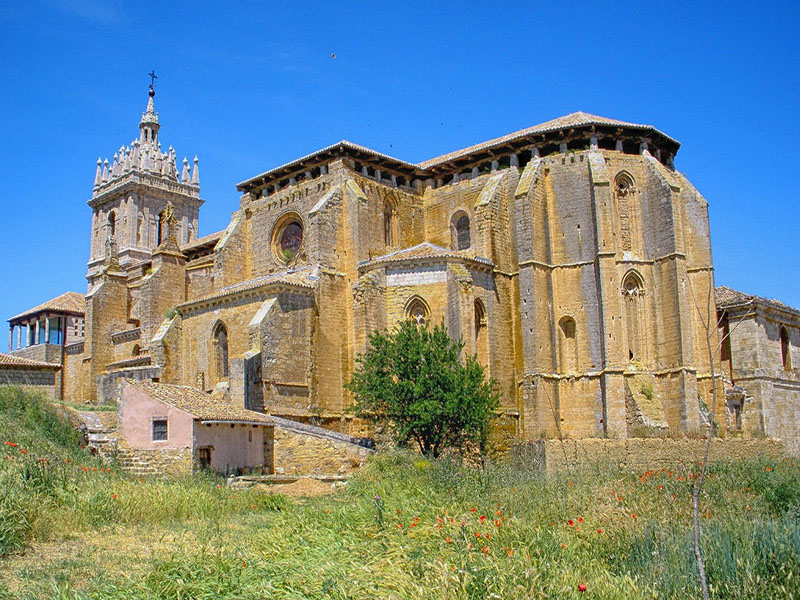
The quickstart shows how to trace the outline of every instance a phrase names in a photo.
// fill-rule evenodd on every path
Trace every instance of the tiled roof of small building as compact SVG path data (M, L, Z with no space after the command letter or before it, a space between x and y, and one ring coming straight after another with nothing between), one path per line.
M455 251L427 242L423 242L418 245L360 262L359 267L371 264L391 262L398 262L416 259L437 258L453 258L464 259L480 263L489 266L493 265L489 259L476 256L472 251Z
M202 237L192 241L180 247L181 251L184 253L193 249L209 244L213 242L215 243L221 238L225 231L226 230L222 230Z
M60 365L33 360L21 357L3 353L0 353L0 368L16 368L20 367L39 368L44 368L56 370L60 369Z
M271 418L265 414L245 409L231 404L220 398L215 397L200 390L187 386L148 382L138 382L131 380L125 380L130 384L140 389L152 397L186 412L202 421L237 422L260 424L272 424Z
M537 133L544 133L588 125L596 125L649 130L656 132L677 145L677 141L650 125L632 123L606 118L579 111L567 115L478 144L424 161L418 164L422 168L426 168L494 146L502 144Z
M75 292L67 292L61 295L35 307L25 311L9 319L9 322L35 315L44 311L77 314L85 314L85 299L83 294Z
M733 289L726 286L720 286L715 289L716 301L718 308L723 308L748 304L760 304L792 312L796 314L800 315L800 310L796 309L777 300L767 298L754 295L750 295Z

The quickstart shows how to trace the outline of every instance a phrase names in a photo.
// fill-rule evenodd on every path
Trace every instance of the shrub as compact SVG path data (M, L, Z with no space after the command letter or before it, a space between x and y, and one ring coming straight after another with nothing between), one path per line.
M473 354L462 362L460 358L464 343L450 338L443 323L432 328L408 321L402 323L391 333L374 332L370 337L368 351L356 359L356 370L348 387L355 395L354 411L357 415L385 423L392 432L396 442L403 446L415 441L422 453L436 457L447 447L462 447L469 441L484 449L493 412L500 403L494 380L486 381L484 369Z

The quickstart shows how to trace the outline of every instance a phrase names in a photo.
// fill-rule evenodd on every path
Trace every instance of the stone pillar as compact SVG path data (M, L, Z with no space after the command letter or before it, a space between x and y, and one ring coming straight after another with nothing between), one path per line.
M39 343L39 339L40 323L38 317L35 323L34 335L33 344L31 345L35 345Z
M45 344L49 344L49 331L50 333L49 322L50 318L48 313L45 313L45 335L44 342Z
M14 324L10 325L9 333L9 337L8 350L10 353L13 349L13 342Z

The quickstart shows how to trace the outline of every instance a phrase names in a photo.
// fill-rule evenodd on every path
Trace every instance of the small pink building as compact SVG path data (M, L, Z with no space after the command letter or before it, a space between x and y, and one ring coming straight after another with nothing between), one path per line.
M227 474L263 470L270 473L272 466L273 424L269 416L232 405L224 400L187 386L125 380L122 384L118 413L120 426L118 449L122 466L143 473L180 475L191 473L204 468L211 468L218 473Z

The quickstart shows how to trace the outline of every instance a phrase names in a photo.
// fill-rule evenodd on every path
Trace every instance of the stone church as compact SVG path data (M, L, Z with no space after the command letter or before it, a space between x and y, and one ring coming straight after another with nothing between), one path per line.
M345 140L239 182L240 203L225 230L198 239L200 196L198 159L178 161L174 148L163 151L152 86L136 139L97 166L91 197L91 241L83 336L63 351L64 394L74 401L113 402L122 378L190 386L241 408L354 434L360 429L344 411L352 401L344 387L371 331L389 329L403 319L443 324L475 354L501 388L501 425L525 440L541 437L628 437L660 432L694 432L708 422L711 382L704 327L693 298L713 297L713 274L707 201L673 165L680 143L656 128L578 112L419 163L406 162ZM797 321L787 331L786 352L797 353L800 332ZM718 422L734 422L724 401L720 402ZM795 410L800 402L800 381L792 375Z

